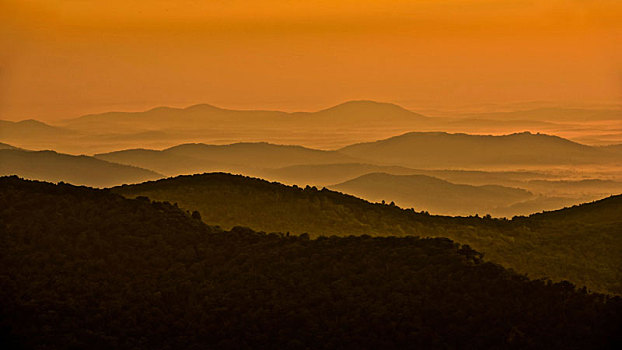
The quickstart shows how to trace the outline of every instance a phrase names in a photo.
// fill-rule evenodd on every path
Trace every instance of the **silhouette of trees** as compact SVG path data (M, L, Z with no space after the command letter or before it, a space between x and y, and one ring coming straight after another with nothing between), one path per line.
M348 235L395 236L414 235L424 237L447 237L486 254L487 259L535 278L547 277L557 281L568 280L580 286L587 286L590 290L622 295L622 255L622 215L622 195L607 201L531 217L517 217L510 220L493 218L489 216L459 217L439 216L391 205L370 203L355 197L324 189L320 191L311 187L291 187L254 178L220 173L188 176L116 188L112 190L129 197L144 196L157 200L177 202L186 210L199 210L204 222L228 229L240 225L267 232L275 231L299 234L306 232L312 237L336 235L341 236Z
M93 348L97 349L316 348L390 349L395 348L615 348L620 345L622 299L588 292L569 283L533 280L486 261L477 251L446 238L347 236L301 236L259 232L238 225L229 231L206 225L170 203L126 199L109 191L8 178L0 178L0 289L0 339L5 346L41 349Z

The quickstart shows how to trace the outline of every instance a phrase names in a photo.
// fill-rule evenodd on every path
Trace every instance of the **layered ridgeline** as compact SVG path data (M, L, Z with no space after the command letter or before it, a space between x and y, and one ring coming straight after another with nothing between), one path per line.
M0 120L0 139L10 141L18 141L24 139L28 139L51 140L55 137L61 137L76 134L70 130L59 127L49 125L40 121L32 120L25 120L16 122Z
M55 182L63 181L75 184L97 187L107 187L130 183L135 183L162 178L163 176L153 171L132 166L113 163L87 156L77 156L64 154L51 151L29 151L2 144L0 148L0 175L17 175L25 178Z
M434 133L410 133L392 138L370 143L352 145L336 151L324 151L302 147L264 143L240 143L225 145L185 144L161 150L134 149L95 155L98 159L150 169L170 176L220 171L264 178L273 181L302 186L309 184L322 187L340 186L341 190L374 201L383 199L437 214L453 215L488 214L501 217L528 214L544 210L551 210L622 193L622 177L619 166L622 156L614 147L594 147L580 144L554 136L526 133L498 136ZM388 181L377 184L370 183L370 174L379 172L394 175L423 175L438 178L434 180L419 176L404 177L394 176ZM427 184L427 200L421 188ZM417 192L419 196L411 196L411 192Z
M384 173L394 175L424 175L448 181L456 184L487 185L492 184L513 187L523 186L530 180L552 181L560 179L563 175L547 173L543 171L494 171L472 170L428 169L418 169L399 166L387 166L364 163L341 163L337 164L312 164L294 165L268 170L261 177L288 184L307 184L321 187L344 182L371 173Z
M253 178L219 173L180 177L130 186L117 187L112 190L128 197L146 196L154 200L175 202L187 210L198 210L205 222L229 229L237 224L268 232L308 233L313 237L324 235L352 235L395 236L414 235L425 237L448 237L460 243L467 244L484 253L489 260L535 278L548 277L554 280L569 280L579 285L584 285L592 290L622 294L622 209L622 196L612 197L599 202L596 212L602 213L601 219L584 223L565 220L564 215L567 209L522 219L506 220L472 217L456 217L434 216L412 210L405 210L393 205L374 204L355 197L324 189L292 187ZM580 207L579 212L589 209L596 203Z
M32 179L51 181L61 181L98 187L140 182L158 178L164 174L169 176L219 171L259 177L274 181L303 186L309 184L328 187L346 182L340 190L374 201L382 199L436 214L453 215L491 214L498 217L530 214L538 211L555 209L596 199L622 192L622 182L613 180L566 180L569 174L557 173L553 174L542 171L494 171L417 169L398 166L387 166L362 163L357 159L335 151L323 151L297 146L277 145L266 143L238 143L227 145L185 144L162 150L134 149L95 155L96 160L85 156L80 157L49 152L2 152L2 174L9 175L14 174ZM393 175L426 175L422 176L384 176L391 181L376 184L364 181L375 177L368 174L381 172ZM530 191L532 195L518 188ZM437 177L431 179L424 176Z
M391 198L398 206L428 211L434 213L446 213L452 215L468 215L476 213L486 213L495 214L496 209L501 206L508 206L518 202L522 202L533 197L532 193L522 189L508 187L496 185L484 185L476 186L460 184L454 184L444 180L424 175L394 175L383 173L370 173L342 183L330 186L329 188L375 202L380 202L387 198Z
M0 141L31 149L51 149L71 153L100 153L114 150L141 147L155 148L159 149L190 142L200 142L221 144L243 141L265 141L282 144L295 144L325 149L333 149L354 143L380 139L411 131L443 131L475 134L512 133L529 130L568 137L592 144L602 145L622 142L620 131L621 110L583 109L562 109L558 108L522 110L504 114L500 113L436 117L424 116L394 104L369 101L350 101L325 109L312 112L288 112L264 110L233 110L202 104L181 108L161 107L139 112L110 112L83 116L58 122L54 126L31 120L19 122L0 121Z
M299 146L279 145L260 142L256 143L238 143L226 145L184 144L162 150L133 149L100 154L95 155L96 158L117 163L142 167L154 170L170 176L211 171L260 171L267 168L277 168L305 164L334 164L354 161L352 158L334 151L327 151L311 149Z
M511 217L517 215L526 215L545 210L553 210L603 198L608 196L622 193L622 181L618 180L593 178L582 178L586 176L612 178L620 178L615 175L578 173L571 171L554 172L538 171L493 171L471 170L419 169L397 166L387 166L359 163L295 165L259 172L257 176L266 179L292 185L308 184L312 186L333 188L334 184L340 184L373 173L383 173L400 176L391 178L398 179L405 175L423 175L437 179L434 183L439 184L441 180L452 183L439 188L450 187L465 188L461 185L485 186L496 185L527 190L534 195L530 198L523 198L517 202L512 202L511 198L497 197L492 204L482 207L481 203L460 207L457 203L466 199L451 195L445 198L441 194L435 195L430 194L429 198L433 200L432 207L424 209L437 214L463 214L471 215L477 212L481 215L489 214L499 217ZM402 193L385 183L386 191L377 194L384 200L398 202L395 194L402 195ZM409 198L403 206L421 208L417 202L418 195ZM378 198L365 197L365 192L351 192L345 191L375 202ZM450 202L447 208L439 205L451 198L456 198L456 203ZM423 181L424 177L414 176L410 179L419 179ZM458 211L451 209L458 207ZM477 207L481 211L474 211Z
M413 237L325 237L312 240L305 236L259 233L239 227L227 232L203 224L196 213L191 215L169 204L143 199L126 199L109 191L21 180L15 177L0 178L0 243L0 338L5 347L60 349L77 348L101 349L246 348L354 348L358 349L427 348L516 348L614 348L620 345L622 300L578 291L569 282L554 284L531 280L483 260L478 252L444 238L424 239Z
M352 101L314 112L288 112L265 110L236 110L221 108L205 104L194 105L184 108L160 107L140 112L111 112L87 115L77 118L62 121L55 126L60 130L74 132L74 136L89 137L88 147L95 152L106 152L112 149L142 147L146 145L160 148L182 143L195 142L223 143L241 141L268 141L278 143L307 145L312 147L333 148L365 140L383 138L408 130L415 130L427 126L437 130L444 119L426 117L393 104L368 101ZM26 134L17 135L13 132L0 133L0 139L26 148L32 144L40 145L41 141ZM65 136L47 140L44 147L56 149L71 147L71 140ZM85 152L82 148L77 152Z
M499 136L486 135L455 134L440 132L413 132L373 142L355 144L333 151L325 151L297 146L279 145L262 142L252 143L238 143L226 145L185 144L161 150L134 149L97 154L96 157L110 161L147 168L170 175L191 174L198 170L209 171L216 167L229 170L225 168L270 169L278 177L280 168L295 166L324 165L340 164L351 167L357 164L368 168L369 172L385 172L400 175L440 169L522 169L526 168L549 169L553 166L566 167L592 165L619 166L622 156L616 147L597 147L580 144L556 136L526 132ZM362 167L358 169L340 169L361 175ZM311 172L306 179L313 180ZM320 171L324 169L310 169Z
M545 120L555 122L583 122L596 121L600 122L615 121L619 123L622 116L622 109L596 109L574 108L540 107L541 108L526 109L502 112L475 113L463 114L462 117L466 119L474 118L488 120L508 120L512 121L521 120L541 121Z
M543 134L533 134L528 132L497 136L486 135L453 134L441 132L413 132L383 140L352 145L339 149L340 153L372 163L420 168L453 168L514 167L518 166L529 167L538 167L555 165L618 164L622 156L613 149L583 145L560 137Z

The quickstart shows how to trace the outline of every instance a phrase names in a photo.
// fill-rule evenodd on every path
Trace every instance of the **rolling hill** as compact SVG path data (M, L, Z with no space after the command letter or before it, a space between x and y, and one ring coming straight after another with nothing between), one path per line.
M559 175L530 171L490 171L434 169L436 170L416 169L398 166L386 166L361 163L343 163L339 164L294 165L286 167L266 170L260 177L283 183L301 185L314 185L322 187L347 181L366 174L379 172L396 175L425 175L460 184L479 185L485 185L490 184L519 187L529 180L553 180L559 178Z
M21 148L32 149L46 149L53 148L60 143L64 143L80 135L76 132L62 127L49 125L39 121L30 119L16 122L0 120L0 141L14 145Z
M555 136L540 134L533 134L528 132L499 136L483 135L452 134L441 132L413 132L383 140L352 145L339 149L339 152L371 163L420 168L468 168L520 166L567 165L605 163L618 163L620 158L597 147L592 147L580 144Z
M571 194L576 193L596 193L609 195L622 193L622 182L620 181L599 179L583 179L581 180L529 180L524 186L530 189L543 193Z
M0 143L0 149L17 149L17 148L8 144L4 143Z
M369 128L385 126L387 122L413 127L417 122L422 122L431 119L393 104L368 101L349 101L332 107L314 112L289 112L258 110L235 110L221 108L206 104L195 105L184 108L158 107L144 112L113 112L89 115L65 121L63 125L76 130L152 130L155 126L175 130L232 127L244 128L249 127L272 128L277 126L286 128L295 127L328 129L333 128Z
M262 142L263 143L239 143L227 145L187 144L172 147L161 151L149 150L128 150L95 155L96 158L123 164L143 167L170 175L189 174L216 170L231 171L242 169L252 170L273 167L281 167L299 164L326 164L348 162L354 159L333 151L325 151L310 149L299 146L276 145Z
M567 282L554 283L529 279L485 260L477 251L444 238L424 239L417 237L325 237L317 238L258 232L240 226L226 232L199 222L197 213L190 214L168 203L152 202L145 198L125 199L109 191L21 180L16 177L0 177L0 212L2 252L0 258L0 339L4 348L55 348L135 349L344 348L348 349L458 348L466 343L475 348L616 348L620 343L622 300L589 293Z
M240 225L267 232L289 232L297 234L307 233L314 237L322 235L350 235L395 236L414 235L425 237L446 237L471 246L480 251L490 260L534 278L548 277L557 281L565 279L597 291L622 294L622 214L612 221L582 225L573 225L564 220L564 214L546 213L538 217L551 217L547 221L529 218L507 220L473 217L453 217L429 215L389 205L373 204L355 197L324 189L292 187L253 178L218 173L172 178L135 185L117 187L111 190L131 198L146 196L154 200L174 202L184 209L199 211L204 222L228 229ZM609 211L610 202L594 210L589 204L578 210Z
M522 189L493 185L474 186L470 185L456 184L436 178L424 175L394 175L383 173L370 173L336 185L327 186L331 189L350 194L375 202L386 200L386 202L393 202L404 208L413 208L418 211L428 211L435 214L454 215L474 215L478 213L485 213L494 214L495 208L506 206L529 199L533 196L530 192Z
M49 125L39 121L30 119L16 122L0 120L0 140L14 140L24 138L51 138L65 135L72 134L71 130Z
M612 145L602 146L602 148L608 151L619 155L622 156L622 144L614 144Z
M265 141L281 144L295 144L323 149L341 147L354 142L391 136L403 131L425 126L431 122L435 124L438 120L420 115L393 104L368 101L350 101L333 107L313 112L289 112L262 110L233 110L202 104L182 108L160 107L141 112L112 112L82 116L83 117L62 121L61 126L95 136L98 143L124 148L131 148L124 145L135 144L125 136L149 133L160 133L160 137L143 138L143 142L151 144L164 143L169 147L175 144L194 142L217 144L229 144L239 142L260 142ZM117 138L116 145L106 138Z
M622 118L622 109L592 109L570 108L547 107L545 108L540 108L503 112L480 113L474 114L467 114L463 116L469 118L479 118L505 120L525 120L557 122L575 122L598 121L609 121L607 120L620 121Z
M332 150L356 143L387 138L408 132L433 132L441 130L454 133L485 134L506 134L529 130L542 133L559 135L591 144L604 144L620 142L620 127L615 111L594 110L555 110L517 111L517 116L503 114L428 117L391 103L360 100L346 102L322 110L306 112L289 112L265 110L236 110L217 107L207 104L200 104L182 108L160 107L138 112L110 112L88 115L56 122L54 126L31 120L16 123L4 121L0 128L8 130L20 129L19 137L13 139L5 138L0 131L0 140L31 149L53 149L73 154L90 153L104 153L119 149L148 148L160 149L186 143L228 144L240 142L267 142L279 144L295 144L307 147ZM557 115L575 115L569 123L557 121ZM81 147L76 147L76 140L80 140Z
M385 127L389 125L396 127L416 128L418 126L426 126L432 123L438 122L437 118L432 118L413 112L395 104L378 102L365 100L358 100L356 101L350 101L325 109L315 112L296 112L291 114L292 118L298 122L313 126L313 125L325 128L344 128L348 129L357 128L374 128Z
M76 156L58 153L51 151L30 151L15 149L0 149L0 175L17 175L25 178L55 182L61 181L79 185L84 185L96 187L109 187L124 184L135 183L162 178L163 176L152 171L130 166L112 163L87 156Z
M537 222L549 222L555 224L563 223L569 225L618 225L622 224L622 195L615 195L603 199L558 210L541 213L533 214L526 218L518 218L521 220L527 220Z

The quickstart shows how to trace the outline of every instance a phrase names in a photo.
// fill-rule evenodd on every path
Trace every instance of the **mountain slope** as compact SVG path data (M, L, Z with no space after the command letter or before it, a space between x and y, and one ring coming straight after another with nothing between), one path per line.
M0 140L14 140L22 138L44 138L57 137L59 136L73 133L71 130L49 125L42 122L30 119L16 122L0 120Z
M428 215L390 205L373 204L355 197L324 189L291 187L247 177L216 173L173 178L129 186L115 187L113 191L128 197L146 196L155 200L163 200L178 204L188 210L198 210L206 223L222 226L227 229L237 225L241 225L268 232L308 233L313 236L326 235L417 235L423 237L446 237L471 246L485 254L490 260L535 278L549 277L556 281L565 279L594 290L622 294L622 222L606 222L583 226L567 224L562 219L543 225L537 220L529 218L518 218L514 220L503 220L471 217L461 218Z
M616 195L596 201L590 203L586 203L563 209L530 215L527 220L538 223L545 222L552 222L558 224L565 223L575 225L622 225L622 195Z
M571 123L559 122L551 123L525 116L514 120L512 116L478 115L455 117L427 117L394 104L362 100L346 102L326 109L308 112L289 112L265 110L233 110L202 104L182 108L160 107L138 112L111 112L87 115L58 122L56 137L31 136L24 134L17 141L0 138L21 147L32 149L53 149L71 153L102 153L120 149L143 148L165 148L173 145L194 142L213 144L229 144L239 142L269 142L279 144L295 144L313 148L335 149L356 143L382 139L413 131L426 132L443 131L455 133L484 134L516 133L524 130L559 135L591 144L606 144L620 141L620 119L614 114L597 109L580 111ZM75 138L84 139L77 148ZM23 123L37 123L30 121Z
M94 155L95 158L111 162L153 170L170 176L184 174L202 173L208 171L212 171L223 170L231 165L216 163L208 161L204 161L198 158L180 155L170 154L164 151L143 149L131 149Z
M4 143L0 143L0 149L17 149L17 148L8 144Z
M288 184L327 186L343 182L370 173L379 172L396 175L427 175L455 183L475 185L482 185L491 184L520 187L524 181L558 179L557 175L531 171L489 171L436 169L432 170L410 168L398 166L386 166L363 163L342 163L336 164L297 165L267 170L260 177Z
M228 110L205 104L200 104L183 108L159 107L140 112L111 112L87 115L73 119L67 120L62 124L75 130L134 131L141 131L159 129L165 130L169 129L176 130L206 129L218 125L242 125L239 123L249 123L253 125L265 122L281 122L288 114L284 112L274 111L248 111Z
M69 142L79 134L74 131L61 127L53 126L34 120L25 120L16 122L0 120L0 141L23 148L30 149L54 148L61 143Z
M161 178L163 176L152 171L105 161L86 156L75 156L57 153L52 151L29 151L14 149L0 149L0 175L18 175L26 178L56 182L62 181L80 185L85 185L97 187L108 187L128 183L134 183Z
M242 169L257 169L269 167L280 167L306 163L311 164L328 164L352 161L353 158L331 151L323 151L310 149L299 146L278 145L263 143L239 143L227 145L184 144L160 151L150 150L128 150L95 155L96 158L124 164L148 168L171 175L188 174L218 170L227 171Z
M287 127L295 126L299 127L327 129L337 127L375 127L383 124L387 121L412 126L417 122L428 120L429 118L407 110L394 104L369 101L349 101L330 108L314 112L296 112L290 113L278 111L254 110L235 110L220 108L205 104L201 104L183 108L160 107L142 112L113 112L89 115L65 121L65 125L74 129L83 130L97 128L110 129L115 128L141 130L151 130L155 125L163 127L180 130L185 129L219 127L227 126L248 127L282 126Z
M358 100L356 101L350 101L322 110L315 112L300 112L292 113L292 117L298 121L306 124L313 125L336 128L341 128L364 127L369 128L390 125L396 126L415 127L418 125L425 124L435 121L435 118L430 118L417 113L413 112L395 104L378 102L365 100Z
M534 281L483 260L478 252L445 239L348 237L316 239L261 233L238 227L227 233L207 226L171 204L125 199L108 191L27 181L12 177L0 179L0 211L2 252L0 259L0 339L5 347L66 349L70 348L125 349L351 348L400 349L416 346L423 348L460 348L466 343L477 349L522 348L559 348L616 347L620 342L622 300L584 293L567 282L556 284Z
M422 175L392 175L384 173L370 173L342 183L330 186L329 188L354 195L375 202L385 201L394 202L399 206L407 208L412 207L419 211L424 210L435 214L464 215L473 215L477 213L492 213L496 207L506 206L531 198L532 194L526 190L495 185L476 186L456 184L433 177Z
M352 145L339 149L341 153L373 163L425 168L436 167L461 167L470 168L486 166L499 166L562 165L587 164L608 162L613 163L619 162L619 158L599 148L579 144L559 137L540 134L523 133L499 136L485 135L450 134L441 132L425 133L414 132L379 141Z
M622 193L622 181L595 179L585 179L581 180L531 180L524 184L526 188L535 190L542 193L560 193L564 194L579 193L604 193L609 195Z
M262 142L258 143L239 143L228 145L219 145L189 144L181 145L170 148L164 151L170 154L195 157L207 160L256 167L279 167L300 164L327 164L343 162L352 160L352 158L333 151L325 151L306 148L301 146L283 145L278 145Z
M465 117L472 118L480 118L506 120L526 120L545 121L568 122L583 122L612 120L617 121L622 120L622 110L618 109L590 109L568 108L558 108L551 107L547 108L541 108L508 112L497 112L489 113L469 114Z

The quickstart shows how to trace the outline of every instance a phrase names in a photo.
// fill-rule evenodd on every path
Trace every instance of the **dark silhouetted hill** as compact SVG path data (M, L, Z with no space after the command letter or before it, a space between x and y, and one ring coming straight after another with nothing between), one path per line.
M189 214L168 203L152 202L145 198L126 199L105 190L26 181L14 177L0 178L0 248L0 337L3 347L62 349L229 349L252 348L359 349L460 348L466 346L479 349L520 348L617 348L620 344L622 300L580 290L568 282L554 283L530 279L483 260L480 253L445 238L423 239L416 237L324 237L313 240L306 236L258 233L240 226L225 232L199 222L197 213Z
M113 191L128 197L146 196L152 199L177 203L184 209L199 211L205 222L228 229L240 225L267 232L309 233L313 238L322 235L352 235L395 236L414 235L425 237L446 237L471 246L482 252L492 261L535 278L548 277L557 281L565 279L594 290L622 294L622 255L622 221L575 225L564 221L563 217L546 225L537 220L526 219L508 220L473 217L451 217L430 215L389 205L374 204L355 197L324 189L291 187L254 178L216 173L180 177L114 188Z
M551 222L555 224L562 223L576 225L618 225L622 224L622 195L615 195L594 202L581 204L567 208L530 215L527 220L534 222Z

